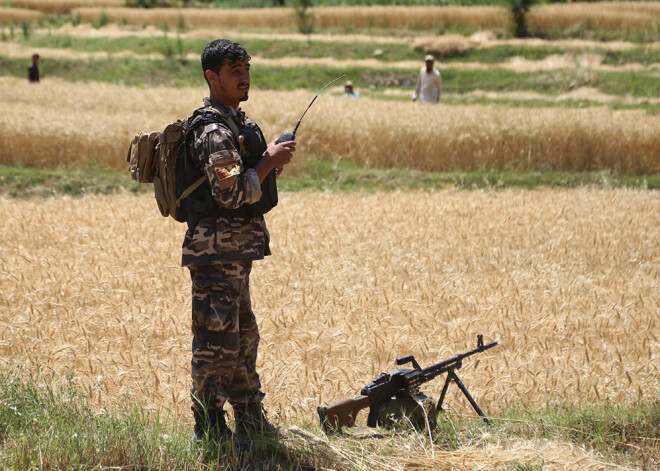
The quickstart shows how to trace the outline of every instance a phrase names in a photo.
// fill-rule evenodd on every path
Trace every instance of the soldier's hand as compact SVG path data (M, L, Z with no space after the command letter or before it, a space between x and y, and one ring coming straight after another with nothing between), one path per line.
M282 167L291 161L296 147L296 141L288 141L277 144L277 139L272 140L267 147L268 158L272 161L273 167Z

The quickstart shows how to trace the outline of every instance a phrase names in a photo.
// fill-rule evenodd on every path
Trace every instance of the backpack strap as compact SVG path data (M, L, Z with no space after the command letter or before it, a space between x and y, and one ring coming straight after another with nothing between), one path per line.
M179 206L180 206L181 201L187 197L193 192L202 184L206 181L207 177L204 175L201 177L187 188L186 189L176 201L177 208Z
M246 154L243 142L240 138L240 132L238 128L231 115L222 112L216 108L212 106L206 106L208 107L201 108L196 111L194 115L195 116L201 115L203 113L212 113L220 118L220 122L227 125L230 129L239 144L239 150L242 155Z

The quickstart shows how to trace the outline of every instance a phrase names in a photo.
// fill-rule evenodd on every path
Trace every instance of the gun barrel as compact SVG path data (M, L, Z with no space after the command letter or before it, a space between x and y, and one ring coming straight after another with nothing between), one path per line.
M496 342L492 342L484 345L481 342L478 347L465 353L459 354L449 359L430 366L422 370L424 376L426 380L430 380L443 373L456 368L455 364L459 364L463 359L494 347L499 343Z

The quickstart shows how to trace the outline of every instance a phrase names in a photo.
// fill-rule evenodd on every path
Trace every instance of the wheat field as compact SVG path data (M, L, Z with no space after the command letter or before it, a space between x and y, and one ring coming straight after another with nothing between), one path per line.
M467 361L458 373L487 415L518 406L540 409L547 405L623 405L656 402L660 394L660 192L641 189L608 189L606 181L601 188L520 190L280 193L280 205L267 215L273 255L253 264L252 298L261 333L258 364L270 420L294 431L318 420L315 407L355 395L381 372L396 370L396 357L413 354L423 367L475 347L477 334L500 345ZM190 278L179 262L184 226L159 215L152 195L136 196L127 191L112 195L25 200L0 196L0 370L35 376L38 383L64 383L69 375L97 414L114 413L114 406L138 403L157 411L172 430L190 432ZM165 25L186 25L179 38L229 37L325 41L395 42L438 54L499 46L557 46L576 52L535 61L515 60L498 64L452 64L453 68L525 71L577 69L587 78L595 70L654 70L658 65L603 66L604 50L628 50L641 45L622 41L497 39L509 24L506 9L487 7L314 8L316 35L298 35L293 10L122 9L123 0L15 0L0 9L0 34L14 38L19 22L40 23L24 30L26 41L0 44L0 55L26 59L40 51L45 79L35 88L22 78L0 77L0 165L69 169L85 166L126 170L125 153L134 132L163 129L172 120L189 116L208 92L200 72L198 88L133 87L99 83L68 82L48 76L49 59L103 60L111 54L27 47L27 33L103 37L163 37ZM346 159L366 167L401 167L432 171L492 169L581 171L604 169L650 175L660 173L660 119L641 110L512 107L504 105L446 105L427 107L412 102L382 100L365 88L360 100L341 99L342 85L329 88L311 108L299 130L297 155L284 175L307 176L309 158ZM508 437L483 429L452 450L412 433L374 436L360 427L351 435L330 439L308 432L297 437L321 455L328 451L344 469L405 470L543 469L547 471L632 470L578 444ZM569 28L579 23L603 30L658 27L660 7L654 2L602 3L535 6L530 14L531 29ZM254 82L244 109L270 139L292 128L313 96L313 91L265 91ZM609 95L579 85L563 95L549 95L525 89L513 92L473 90L463 96L511 100L581 100L628 105L657 104L660 99ZM381 61L253 57L253 66L377 67ZM452 385L445 403L451 418L476 416L462 394ZM472 36L432 34L453 25L481 29ZM437 400L445 378L439 378L422 388ZM422 63L404 60L386 66L410 69L412 79ZM60 26L63 12L84 23ZM393 87L378 93L407 96L411 91ZM102 14L113 24L92 28ZM378 28L389 28L397 34L374 36ZM330 33L352 29L366 34L338 35ZM113 57L136 55L124 50Z
M85 7L119 7L125 5L125 0L12 0L11 4L15 7L35 10L51 14L66 14L71 12L74 8Z
M506 24L506 10L495 7L422 7L408 6L404 7L372 6L370 7L321 7L313 9L315 27L322 29L350 27L363 28L408 28L427 29L450 24L476 26L482 28L493 28ZM295 29L297 24L294 9L183 9L157 8L146 10L123 8L80 7L72 11L86 22L96 20L103 11L110 21L124 21L128 24L166 24L175 25L182 19L188 27L201 27L205 26L238 28L278 28Z
M367 99L353 101L326 94L311 109L297 134L301 159L312 154L322 157L351 159L362 165L374 167L408 167L435 171L507 168L526 170L594 170L606 168L639 173L660 172L660 123L656 117L637 110L616 111L606 108L575 109L561 108L532 109L477 105L425 107L418 104ZM5 112L0 117L0 131L4 138L0 151L0 164L58 167L92 164L114 168L124 168L126 150L134 132L163 129L170 121L190 115L207 92L201 84L199 88L137 88L97 83L69 83L53 79L35 88L16 78L0 78L0 102ZM277 136L284 130L292 128L314 95L306 91L284 92L253 90L244 107L250 117L260 123L267 138Z
M483 29L506 29L509 19L507 10L501 7L483 6L458 7L454 6L433 7L429 6L382 6L352 7L340 6L336 7L319 7L313 9L313 23L316 29L367 28L381 28L408 31L436 29L443 29L448 26L459 26ZM290 29L296 26L296 17L292 9L194 9L156 8L145 10L117 7L82 7L71 10L85 22L96 20L103 12L111 22L124 21L129 24L162 24L177 25L181 18L188 27L214 27L283 28ZM566 5L540 5L530 10L530 23L533 28L544 30L553 27L563 28L586 21L593 27L605 29L644 28L660 23L660 7L650 2L626 2L623 6L617 2L600 2L596 5L589 3L573 3ZM38 2L43 0L21 0ZM46 0L49 5L53 0Z
M38 12L49 14L72 14L87 23L97 20L102 15L109 21L137 25L151 24L176 26L182 21L189 28L209 27L232 28L268 28L294 30L297 24L294 9L252 9L160 8L143 9L122 7L122 0L17 0L10 5L19 8L0 8L0 23L23 21L35 22L39 17ZM501 30L508 28L510 20L506 8L487 6L445 6L441 7L419 6L383 6L354 7L338 6L313 8L314 27L318 30L326 30L352 28L375 28L396 30L403 32L442 30L449 26ZM660 22L660 7L651 2L600 2L595 5L591 3L573 3L565 5L541 5L533 7L530 12L530 24L533 30L546 31L552 28L566 28L583 23L592 28L611 30L657 27Z
M281 195L281 204L267 216L274 255L255 264L251 289L262 336L259 363L268 409L283 422L315 421L315 406L354 395L378 373L395 369L395 357L412 354L425 366L474 347L477 333L500 346L466 362L460 374L484 410L494 412L513 405L541 406L546 404L627 403L656 399L659 392L660 302L660 196L655 192L623 190L448 191L365 194L298 193ZM183 226L161 217L151 196L114 195L25 201L1 198L0 259L4 268L0 275L0 363L5 367L19 364L46 380L73 374L93 404L111 404L129 399L187 418L190 350L190 293L188 272L179 266ZM470 415L468 404L454 390L448 400L450 411ZM441 385L439 381L426 387L436 398Z
M16 8L0 7L0 24L15 24L23 22L35 22L43 16L40 12Z
M566 28L579 23L586 23L591 27L606 29L640 28L655 24L660 24L660 5L656 2L598 2L597 4L591 3L575 3L559 5L555 4L536 7L530 10L530 25L533 29L546 30L552 27L559 28Z

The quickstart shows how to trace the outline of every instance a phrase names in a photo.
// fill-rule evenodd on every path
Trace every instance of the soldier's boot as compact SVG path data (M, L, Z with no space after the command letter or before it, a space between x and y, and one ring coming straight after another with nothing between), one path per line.
M232 435L232 430L227 426L226 417L226 412L222 409L213 409L207 410L200 408L192 407L195 422L194 429L195 438L200 441L206 440L211 441L217 444L222 444L228 441Z
M234 438L240 449L244 451L250 451L254 442L266 443L275 440L278 435L278 428L274 425L266 418L266 414L261 401L257 401L245 404L237 404L233 406L235 419Z

